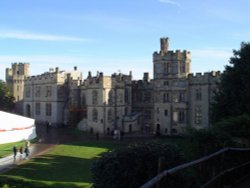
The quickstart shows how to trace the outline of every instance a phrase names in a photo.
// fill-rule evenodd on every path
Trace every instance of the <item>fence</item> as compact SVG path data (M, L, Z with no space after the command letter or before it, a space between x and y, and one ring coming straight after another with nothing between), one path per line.
M207 188L214 188L225 187L234 184L238 180L250 173L250 148L224 148L216 152L201 158L178 166L171 169L165 170L144 184L140 188L166 187L173 188L171 187L179 188L177 187L194 188L198 187Z

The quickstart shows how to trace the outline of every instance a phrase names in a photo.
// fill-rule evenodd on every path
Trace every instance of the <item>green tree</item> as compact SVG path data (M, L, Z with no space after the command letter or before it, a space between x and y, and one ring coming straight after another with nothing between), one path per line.
M213 123L226 118L234 116L238 116L244 114L250 115L250 42L242 42L239 50L234 50L233 52L234 56L230 58L230 65L226 66L223 74L222 74L220 83L218 83L218 91L215 93L214 102L212 105L211 115L211 119Z
M94 183L92 188L130 188L139 187L152 178L157 175L158 167L158 161L160 157L162 160L162 170L170 168L184 162L184 158L182 153L176 146L167 144L153 143L146 143L142 144L131 145L127 148L112 151L104 154L93 164L92 169L92 174ZM184 182L182 181L174 181L178 178L182 178L177 176L172 181L168 181L168 185L170 184L172 185L167 187L182 187L184 186L179 184ZM163 184L166 182L162 182Z
M0 110L6 111L10 111L13 110L14 106L14 98L9 89L6 83L1 80L0 81Z

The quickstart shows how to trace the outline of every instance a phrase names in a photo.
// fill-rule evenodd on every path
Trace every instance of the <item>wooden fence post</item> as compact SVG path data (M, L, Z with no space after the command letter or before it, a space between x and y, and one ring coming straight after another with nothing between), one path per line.
M165 157L161 157L163 156L159 157L158 162L158 173L159 175L162 171L164 167L164 165ZM161 182L160 180L157 184L157 188L160 188L160 182Z

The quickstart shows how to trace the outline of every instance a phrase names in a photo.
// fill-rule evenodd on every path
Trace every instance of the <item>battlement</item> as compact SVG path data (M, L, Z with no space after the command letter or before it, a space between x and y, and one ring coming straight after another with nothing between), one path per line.
M130 84L132 81L132 73L131 71L129 75L125 75L120 73L115 73L110 76L104 76L102 72L97 72L97 74L94 78L91 73L90 71L88 75L88 76L81 85L86 88L102 88L109 87L111 88L115 86L123 86L126 84Z
M60 71L58 67L54 68L56 69L50 68L48 72L45 72L39 75L34 76L30 76L26 78L25 83L26 81L26 84L36 83L37 84L45 84L60 83L64 83L66 79L67 80L71 81L74 80L79 80L79 82L82 78L82 76L81 72L77 71L77 69L78 68L74 67L74 71L69 72L63 71L65 70Z
M155 51L153 54L154 61L155 60L160 60L164 59L175 60L182 60L187 58L191 58L191 54L190 51L185 50L181 51L182 50L178 49L175 51L169 51L169 38L161 38L160 41L160 50L159 52Z
M12 64L11 68L6 68L6 79L11 79L13 76L18 75L28 76L29 74L29 63L12 63Z
M205 83L207 83L213 81L215 81L219 79L222 73L219 71L212 71L210 72L206 72L202 74L203 73L198 73L192 74L194 73L189 74L188 77L189 83L202 83L200 84Z

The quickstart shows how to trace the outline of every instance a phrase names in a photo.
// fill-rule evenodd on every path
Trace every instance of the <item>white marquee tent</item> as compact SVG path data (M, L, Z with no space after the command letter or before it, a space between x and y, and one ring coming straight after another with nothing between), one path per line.
M33 119L14 114L9 113L1 111L0 112L0 144L13 142L25 140L30 140L36 137L36 133L35 120Z

